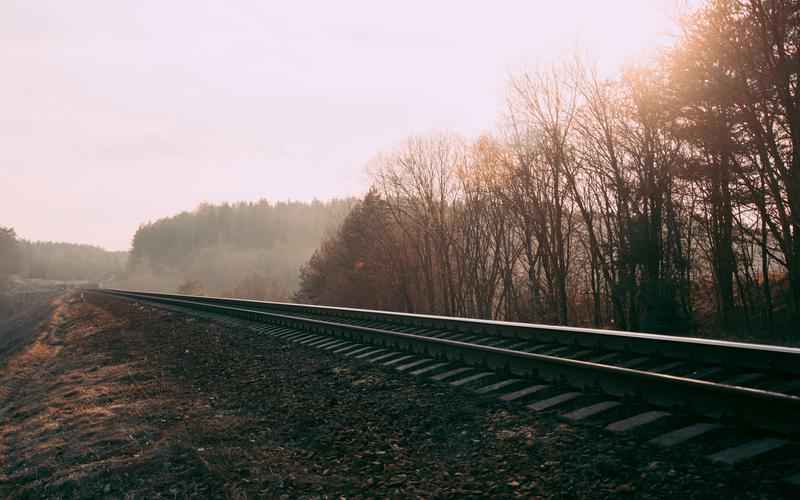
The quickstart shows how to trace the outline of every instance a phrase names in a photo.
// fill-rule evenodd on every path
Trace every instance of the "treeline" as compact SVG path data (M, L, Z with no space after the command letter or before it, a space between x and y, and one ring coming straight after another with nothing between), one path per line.
M29 278L62 281L74 281L109 282L119 278L126 269L127 252L115 251L108 251L102 248L90 245L55 242L38 242L19 241L18 246L19 250L19 276L23 278Z
M14 275L24 279L39 279L57 281L77 281L108 282L118 278L125 270L128 252L111 252L98 247L89 245L54 242L31 242L18 239L13 228L0 227L0 289L5 284L10 276Z
M800 11L796 0L713 0L685 20L682 40L651 65L629 68L615 79L604 79L581 61L522 74L511 80L505 123L497 133L471 142L447 134L412 139L396 151L380 156L371 167L374 188L351 212L338 233L321 246L303 269L297 301L547 323L607 326L630 330L687 333L700 327L755 336L791 334L800 306Z
M332 234L352 207L354 199L325 201L272 203L265 200L257 202L214 205L204 204L193 211L162 219L141 226L134 235L127 276L121 285L139 289L179 290L186 293L222 295L286 301L296 289L298 270L326 235Z
M19 263L19 253L17 245L16 233L13 228L0 226L0 291L5 290L9 277L18 271Z

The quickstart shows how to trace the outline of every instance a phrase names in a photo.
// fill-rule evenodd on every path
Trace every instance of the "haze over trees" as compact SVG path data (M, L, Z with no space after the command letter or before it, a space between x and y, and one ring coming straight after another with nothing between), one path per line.
M19 263L19 253L16 236L14 229L0 226L0 291L4 290L7 285L7 281L10 276L18 271Z
M374 188L350 213L338 232L320 246L303 269L297 301L547 323L602 326L667 333L687 333L702 328L756 335L784 335L800 317L800 38L800 3L787 0L713 0L685 20L682 40L650 66L630 67L614 79L601 78L591 66L578 61L520 74L511 80L504 125L495 133L472 141L444 134L409 139L403 147L377 158L371 168Z
M35 242L19 241L20 264L19 275L23 278L28 278L61 281L75 281L108 282L118 279L125 270L128 253L108 251L102 248L90 245L56 242Z
M127 259L127 252L110 252L101 248L89 245L55 242L33 242L17 239L15 231L11 228L0 227L0 286L4 285L12 274L24 279L38 279L54 281L88 281L99 282L113 280L124 272Z
M253 203L246 202L218 205L204 204L194 210L142 225L134 235L126 277L119 285L137 289L154 289L195 294L207 294L277 300L287 300L296 289L299 268L312 254L327 233L332 233L349 211L355 201L346 199L324 202L284 202L272 203L265 200Z

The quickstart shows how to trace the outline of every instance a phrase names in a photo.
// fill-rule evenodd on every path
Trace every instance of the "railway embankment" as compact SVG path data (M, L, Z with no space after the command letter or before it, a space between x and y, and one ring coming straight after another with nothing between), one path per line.
M11 354L0 370L0 496L15 498L191 498L339 498L395 497L658 498L774 498L794 496L782 481L786 471L716 464L683 448L663 449L579 423L568 423L554 412L538 412L429 379L411 377L392 368L263 335L243 322L232 325L111 297L93 296L89 303L72 294L58 300L50 317L33 332L29 342Z

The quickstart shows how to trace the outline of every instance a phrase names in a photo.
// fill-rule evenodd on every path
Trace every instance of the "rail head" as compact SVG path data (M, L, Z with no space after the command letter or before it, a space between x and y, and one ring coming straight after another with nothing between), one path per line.
M753 426L794 435L798 432L796 424L800 409L800 397L780 393L656 373L622 367L507 349L433 337L292 315L274 311L266 311L227 304L222 300L194 300L190 297L171 294L146 294L124 291L110 291L109 293L131 299L184 307L268 322L348 338L355 341L401 348L433 357L450 356L459 361L505 370L519 376L535 375L548 380L561 381L568 380L573 386L597 388L619 397L641 397L651 403L666 407L683 407L707 416L731 418Z
M400 325L442 329L552 343L650 355L656 354L665 357L765 371L800 375L800 348L691 337L587 328L440 316L421 314L315 305L164 293L158 292L108 289L104 291L144 296L191 300L199 302L224 304L262 310L293 312L339 318L380 320Z

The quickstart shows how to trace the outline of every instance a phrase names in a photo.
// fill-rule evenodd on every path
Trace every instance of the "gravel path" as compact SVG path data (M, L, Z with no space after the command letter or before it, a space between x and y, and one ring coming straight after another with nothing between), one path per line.
M19 360L0 373L0 380L28 376L25 391L0 399L0 411L11 417L0 425L0 497L203 498L412 498L767 498L794 497L773 477L751 469L717 466L679 450L663 450L586 426L568 424L551 413L536 414L439 383L420 380L414 384L409 376L311 348L304 348L249 331L118 300L97 298L95 304L62 304L50 335L59 343L58 350Z

